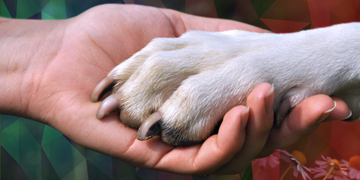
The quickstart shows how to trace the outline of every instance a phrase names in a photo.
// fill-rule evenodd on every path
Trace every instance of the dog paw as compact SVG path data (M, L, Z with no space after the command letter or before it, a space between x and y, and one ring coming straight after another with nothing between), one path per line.
M138 139L143 140L159 135L164 142L177 146L185 146L199 143L209 137L226 112L236 105L245 105L247 95L259 84L265 82L274 84L275 91L274 109L276 118L274 125L278 126L293 107L309 96L316 94L335 94L343 97L353 112L352 120L360 115L358 79L359 75L357 65L360 61L360 55L358 50L353 51L346 47L360 47L359 41L352 41L353 36L347 34L358 34L359 24L350 24L288 34L263 34L243 31L207 32L194 31L188 32L178 38L156 38L144 48L125 61L114 68L105 79L100 82L93 92L91 99L96 102L104 96L107 96L100 106L97 115L99 119L114 111L120 110L120 121L133 128L139 128ZM349 97L346 89L352 89L352 93Z
M205 140L212 132L227 111L239 104L244 104L250 89L255 85L253 76L245 77L240 83L238 75L241 71L241 67L237 67L233 59L239 55L239 51L233 47L238 43L232 37L231 32L218 33L200 32L193 31L185 34L179 38L156 38L140 51L113 69L104 80L99 83L92 95L92 101L97 101L108 92L109 96L102 102L97 114L97 118L102 118L113 111L120 110L120 121L133 128L139 128L138 139L146 139L159 134L164 142L178 146L191 145Z

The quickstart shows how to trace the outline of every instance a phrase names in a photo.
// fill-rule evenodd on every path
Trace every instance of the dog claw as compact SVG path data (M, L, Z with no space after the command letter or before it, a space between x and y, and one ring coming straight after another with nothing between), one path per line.
M113 84L115 80L111 78L107 77L106 77L97 85L93 91L91 96L91 100L92 102L96 102L106 93L112 89L112 84Z
M107 115L115 111L119 108L120 103L121 95L120 93L116 93L109 96L103 101L98 109L96 116L98 119L102 119L103 118Z
M161 123L162 117L160 113L158 112L156 112L152 114L143 122L138 131L137 138L139 140L146 140L151 138L156 135L159 135L161 131Z

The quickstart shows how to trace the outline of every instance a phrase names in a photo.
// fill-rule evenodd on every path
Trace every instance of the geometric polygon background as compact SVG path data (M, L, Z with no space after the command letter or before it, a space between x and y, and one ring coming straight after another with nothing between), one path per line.
M192 14L210 17L217 17L236 20L240 21L271 30L275 32L290 32L297 31L304 29L328 26L334 24L355 21L360 19L359 7L360 8L359 0L329 0L325 1L311 0L296 0L292 1L284 0L90 0L84 1L62 0L1 0L1 16L22 19L61 19L73 17L90 8L98 4L111 3L139 4L160 7L170 8Z
M328 26L334 24L360 20L360 0L234 0L88 0L84 1L68 0L0 0L0 17L27 19L63 19L75 16L96 5L108 3L142 4L152 6L169 8L196 15L211 17L216 17L237 20L277 32L293 32L306 29ZM152 170L138 169L119 160L84 148L76 144L56 130L46 125L25 118L5 115L0 115L1 127L1 170L0 179L25 180L51 179L58 180L89 180L139 179L184 179L188 180L195 179L239 179L235 176L220 177L212 176L204 178L193 176L178 175ZM355 126L360 128L359 121ZM324 142L327 146L331 142ZM332 128L330 123L327 128ZM360 133L354 133L359 137Z
M90 8L99 4L110 3L123 3L123 0L92 0L84 1L62 0L1 0L1 17L8 17L20 19L63 19L75 16Z

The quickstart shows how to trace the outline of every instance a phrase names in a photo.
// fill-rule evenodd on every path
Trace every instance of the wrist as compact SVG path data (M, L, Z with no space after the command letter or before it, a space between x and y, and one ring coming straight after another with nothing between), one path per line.
M61 43L61 34L57 28L57 21L21 20L0 18L0 102L0 114L6 114L27 117L31 117L28 111L29 105L32 95L36 92L40 82L41 73L46 67L57 51Z

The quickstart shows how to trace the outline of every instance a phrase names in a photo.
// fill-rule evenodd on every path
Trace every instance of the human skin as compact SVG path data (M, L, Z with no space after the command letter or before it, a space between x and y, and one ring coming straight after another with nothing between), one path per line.
M101 102L94 103L90 101L90 95L96 84L104 78L111 69L142 48L155 37L177 37L189 30L220 31L238 29L264 33L270 32L239 22L198 17L166 9L132 5L102 5L91 9L76 17L64 20L17 20L0 18L0 113L24 117L50 125L80 145L117 158L137 167L154 169L183 174L233 174L243 172L253 159L267 155L277 149L289 146L315 130L322 120L328 121L347 117L350 111L341 99L324 95L316 95L308 98L294 108L279 128L273 128L273 115L272 111L273 95L270 84L264 83L255 88L249 96L245 106L236 106L226 114L217 134L210 137L204 143L189 147L173 147L166 144L156 137L146 141L136 140L137 131L119 122L118 113L113 113L101 120L96 119L96 111ZM326 112L334 107L334 100L337 106L330 112Z

